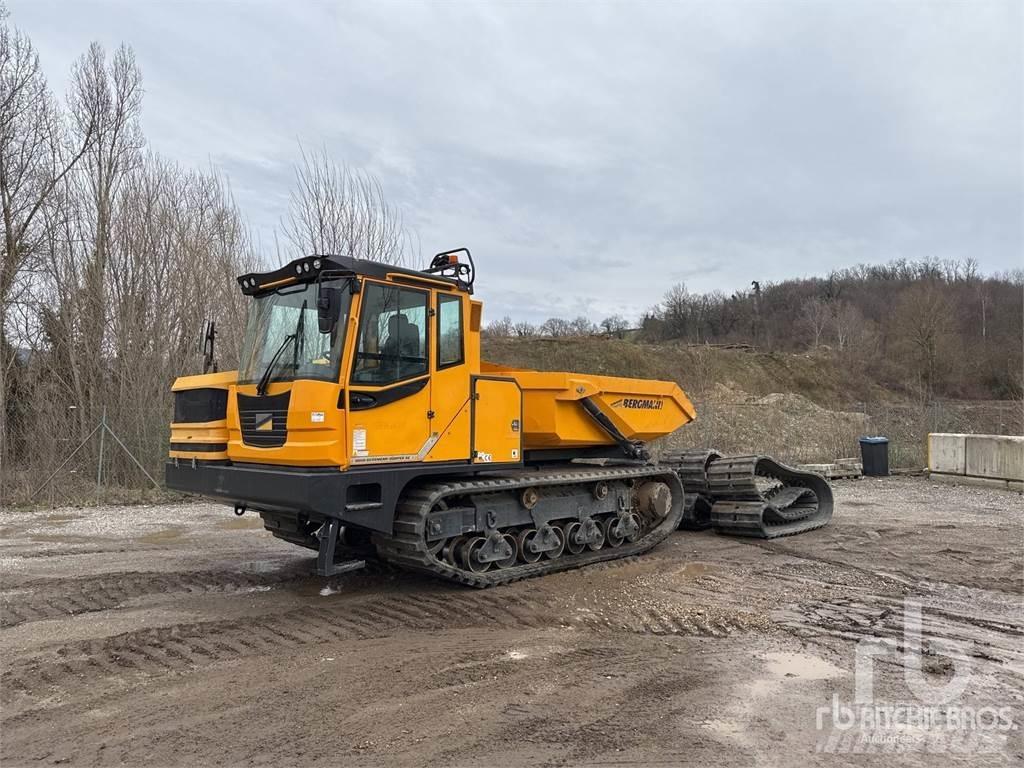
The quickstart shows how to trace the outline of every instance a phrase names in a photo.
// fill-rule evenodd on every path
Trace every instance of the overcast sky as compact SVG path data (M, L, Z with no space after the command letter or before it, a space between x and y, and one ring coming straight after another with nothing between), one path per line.
M736 290L751 282L827 273L832 268L902 257L976 258L987 272L1017 268L1024 262L1024 19L1021 2L862 2L510 3L92 2L65 0L7 0L12 22L33 37L54 90L64 92L71 63L95 39L111 49L123 40L134 47L145 82L144 127L152 149L189 165L214 165L229 176L237 199L268 252L285 203L299 144L325 146L339 159L375 173L418 237L425 262L435 250L470 246L480 270L479 293L488 303L487 318L624 314L634 319L678 280L694 290Z

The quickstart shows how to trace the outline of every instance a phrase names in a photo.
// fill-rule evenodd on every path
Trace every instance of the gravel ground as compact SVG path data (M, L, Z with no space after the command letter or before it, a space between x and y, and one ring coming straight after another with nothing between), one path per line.
M252 516L236 519L224 505L196 504L0 512L2 764L147 765L562 765L566 764L879 765L1019 764L1024 755L1024 643L1024 506L1016 493L933 484L924 479L894 478L837 483L837 515L826 529L770 542L680 532L645 556L477 592L378 566L325 581L310 576L311 554L273 539ZM856 649L873 637L880 641L870 677L876 714L899 704L914 712L952 690L951 700L932 705L937 721L842 729L854 704ZM905 631L904 611L921 606L921 641Z

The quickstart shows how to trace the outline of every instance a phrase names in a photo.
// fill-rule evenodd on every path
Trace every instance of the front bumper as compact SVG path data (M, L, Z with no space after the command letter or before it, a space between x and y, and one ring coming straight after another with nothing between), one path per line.
M220 499L257 510L301 514L314 518L336 518L348 523L387 533L392 531L394 504L386 504L387 489L381 488L381 478L362 473L332 469L309 469L248 465L242 466L218 462L191 462L170 460L165 465L165 483L169 489ZM376 492L376 503L347 503L351 486L372 487Z

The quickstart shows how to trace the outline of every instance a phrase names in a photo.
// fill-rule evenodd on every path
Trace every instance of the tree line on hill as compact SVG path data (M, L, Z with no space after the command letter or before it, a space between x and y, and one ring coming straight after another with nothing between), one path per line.
M993 275L982 275L975 260L926 260L901 260L882 265L861 265L831 272L827 277L752 283L750 289L727 295L723 292L693 293L682 282L668 289L661 302L645 313L631 339L650 342L680 341L690 344L742 344L766 351L831 353L879 383L927 400L937 397L1018 399L1024 391L1022 350L1024 322L1024 269ZM601 334L624 337L629 323L615 315L597 326L585 318L568 321L553 317L536 326L506 318L489 325L485 330L491 336L572 336Z
M691 343L748 343L763 349L796 352L827 349L880 383L921 397L1020 398L1022 394L1022 330L1024 326L1024 270L997 275L983 276L974 260L928 260L902 260L883 265L862 265L834 271L824 278L795 279L761 285L754 283L749 291L733 294L689 294L682 285L675 286L643 320L643 336L653 339L683 339Z

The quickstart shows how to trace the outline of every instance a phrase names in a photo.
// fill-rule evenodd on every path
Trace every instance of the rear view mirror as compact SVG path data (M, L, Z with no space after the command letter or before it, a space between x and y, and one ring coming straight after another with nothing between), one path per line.
M216 332L215 320L207 320L204 324L201 349L203 356L203 373L205 374L209 372L211 368L217 373L217 368L214 355Z
M329 286L325 283L320 283L317 298L317 306L318 326L320 334L327 334L332 333L337 322L340 306L341 288Z

